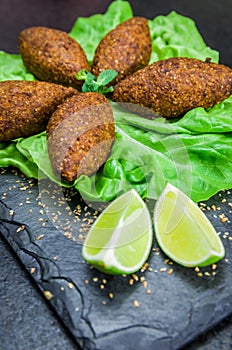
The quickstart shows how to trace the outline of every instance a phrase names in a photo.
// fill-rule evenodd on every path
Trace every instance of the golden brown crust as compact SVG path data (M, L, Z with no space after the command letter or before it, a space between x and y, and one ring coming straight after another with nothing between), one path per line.
M21 137L27 137L36 134L45 130L49 118L59 104L64 102L66 98L78 93L76 89L64 87L65 86L45 82L31 81L24 81L10 80L8 81L0 82L0 141L6 141Z
M132 17L132 18L120 24L114 29L109 32L100 42L95 52L92 67L92 72L96 77L103 71L107 69L113 69L117 71L118 75L112 84L115 84L127 76L144 67L149 63L152 47L150 32L148 24L148 20L142 17Z
M108 157L115 137L115 132L113 115L111 106L105 97L99 93L91 92L81 93L68 99L61 105L57 109L52 116L47 126L47 131L48 151L53 169L56 175L60 176L68 181L73 181L81 175L91 175L96 172Z
M66 32L56 29L44 27L30 27L21 31L18 39L19 51L23 60L25 67L40 80L41 80L74 87L80 90L83 82L75 78L75 76L79 70L90 70L86 55L81 46L70 36Z
M223 65L189 58L178 57L159 61L152 64L138 71L115 86L112 99L117 102L122 102L141 105L148 108L165 117L177 117L181 116L189 110L198 107L208 108L213 106L228 97L232 94L232 69ZM134 109L131 105L130 109Z

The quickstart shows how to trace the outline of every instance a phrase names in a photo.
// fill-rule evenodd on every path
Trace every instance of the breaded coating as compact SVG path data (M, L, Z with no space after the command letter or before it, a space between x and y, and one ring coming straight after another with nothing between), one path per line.
M152 47L150 32L147 19L142 17L132 17L132 18L120 24L108 33L100 42L95 52L92 67L92 72L96 77L103 71L107 69L113 69L117 71L118 75L110 85L114 85L127 76L144 67L149 63Z
M78 93L76 89L46 82L9 80L9 81L0 82L0 141L6 141L22 137L26 137L45 131L48 120L58 105L64 102L66 98Z
M84 51L77 41L76 41L70 36L66 32L56 29L44 27L30 27L21 31L18 39L19 51L25 66L29 72L35 75L37 79L64 85L65 86L71 86L80 90L83 82L75 78L77 72L83 69L89 71L90 69L85 52Z
M133 74L115 86L112 98L114 101L128 103L129 110L134 110L133 105L137 104L150 109L161 116L169 118L181 116L191 109L198 107L209 108L220 102L232 94L232 69L220 64L212 63L207 60L205 62L197 59L181 57L177 57L155 62Z
M111 106L105 96L95 92L81 93L66 100L63 104L59 106L50 119L47 128L47 135L48 151L52 166L55 174L68 181L72 182L80 176L85 175L89 176L95 173L103 164L109 156L115 137L115 131L113 114Z

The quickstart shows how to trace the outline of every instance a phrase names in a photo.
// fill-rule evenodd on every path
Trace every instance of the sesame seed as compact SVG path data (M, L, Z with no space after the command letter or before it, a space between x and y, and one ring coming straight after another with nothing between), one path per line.
M143 287L146 288L147 288L147 281L144 281L143 283Z
M204 271L204 275L208 277L212 276L211 275L210 273L206 271L205 273Z
M36 272L36 268L34 267L33 266L30 270L30 273L33 274Z
M136 281L139 281L139 277L135 274L132 274L132 278Z
M160 268L159 272L160 271L161 272L164 272L168 269L166 267Z
M140 305L138 301L139 300L134 300L133 303L134 307L139 307Z
M20 226L19 228L17 228L16 232L18 233L24 230L25 228L25 226L24 225Z
M44 236L44 234L42 234L40 235L35 238L37 241L43 238Z
M224 217L222 217L221 220L222 223L224 223L228 221L228 218Z
M152 248L153 253L154 252L156 252L160 251L160 249L156 247Z
M205 207L207 205L205 203L201 202L200 201L199 205Z
M71 289L73 289L74 286L73 283L69 282L68 284L68 288Z
M46 290L44 291L44 295L47 300L51 300L53 297L53 295L50 291Z

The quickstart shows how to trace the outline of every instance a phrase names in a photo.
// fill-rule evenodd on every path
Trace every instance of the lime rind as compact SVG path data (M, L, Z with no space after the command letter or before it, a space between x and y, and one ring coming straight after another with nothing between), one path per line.
M169 258L170 259L180 265L191 268L196 267L202 267L211 265L215 263L216 263L223 258L225 254L224 247L225 246L222 246L222 250L220 254L217 253L212 251L206 256L205 256L198 260L190 261L179 258L178 258L173 254L170 253L162 242L158 238L157 241L161 249Z
M144 264L147 260L149 256L152 244L152 239L150 239L147 245L147 249L144 253L143 258L139 263L130 267L124 267L126 266L120 264L118 260L116 258L113 249L108 249L106 254L99 254L94 257L83 254L83 256L87 262L91 264L93 266L100 271L101 271L108 274L121 275L125 274L126 275L134 273L141 269Z
M139 270L144 264L148 258L151 250L153 239L153 233L151 215L145 203L134 189L125 193L112 202L97 219L91 228L84 243L82 250L82 255L85 260L100 271L111 274L130 274ZM118 225L114 229L112 226L112 221ZM101 240L102 236L107 237L107 239L103 239L103 245ZM119 217L114 220L114 216ZM103 226L109 227L102 227L103 222Z
M156 204L154 211L154 222L156 239L162 251L171 259L181 265L186 267L207 266L217 262L223 258L225 254L225 250L220 238L212 225L208 219L198 206L186 195L174 186L168 183L162 193Z
M148 232L144 233L149 238L146 241L146 248L142 255L142 259L136 264L132 264L131 266L121 265L117 257L121 253L117 254L117 250L122 250L127 245L121 246L117 246L116 248L112 248L106 247L100 251L100 253L93 255L86 253L86 249L82 251L84 259L92 265L101 271L112 274L130 274L135 272L139 270L144 264L148 258L151 250L153 239L153 235L151 227ZM138 254L138 250L133 248L132 243L127 250L131 250L131 254L136 255ZM142 239L142 236L139 238Z

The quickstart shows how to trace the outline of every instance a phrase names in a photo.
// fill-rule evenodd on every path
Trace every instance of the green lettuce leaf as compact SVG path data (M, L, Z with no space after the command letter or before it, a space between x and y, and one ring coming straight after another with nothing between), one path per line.
M73 185L70 183L68 183L56 177L53 172L47 149L46 132L41 133L24 139L23 138L16 140L16 147L18 151L26 157L29 161L34 163L37 167L37 171L36 178L40 180L46 178L48 178L64 187L70 187Z
M16 147L29 161L33 161L41 171L42 178L46 175L49 179L65 187L74 186L86 200L107 201L114 199L117 195L131 188L136 189L142 197L157 199L166 183L170 182L186 193L196 202L210 198L214 194L223 189L232 187L232 179L230 175L232 171L232 124L229 125L226 112L219 117L214 111L226 108L232 101L232 96L229 99L202 114L201 123L197 123L199 108L191 111L191 120L187 112L183 119L173 123L169 123L163 117L152 120L146 119L125 111L116 104L112 103L117 131L116 140L109 158L99 172L92 177L82 176L72 184L64 182L54 176L47 151L46 136L45 132L26 139L21 139L17 141ZM220 132L210 131L209 119L216 129L215 120L218 120L221 130ZM209 129L204 129L206 124ZM37 170L37 179L39 174ZM189 128L187 123L189 120Z
M74 186L85 199L96 201L109 201L130 188L136 189L142 197L157 198L165 185L168 181L182 190L196 202L207 199L217 192L223 189L232 188L232 126L231 122L232 108L232 96L210 109L197 108L190 111L178 121L167 122L163 117L152 120L146 119L125 111L116 104L112 102L116 128L116 140L109 158L101 169L92 177L82 176L73 183L67 183L53 174L47 149L46 132L23 139L19 139L9 143L0 143L0 167L7 167L11 165L20 169L26 176L41 179L47 178L65 187ZM149 22L153 42L152 61L175 56L195 57L204 60L207 56L217 63L218 59L218 52L210 49L205 43L192 20L173 12L166 16L159 16ZM118 0L112 2L105 14L99 14L86 18L79 18L75 23L70 33L83 47L90 62L100 39L110 30L133 15L129 2ZM0 52L0 61L1 67L0 80L16 79L35 80L34 76L26 71L20 56Z
M101 171L90 179L84 177L76 182L75 186L81 193L84 198L90 199L89 195L99 197L109 201L122 192L132 187L136 189L142 197L157 199L166 183L169 182L181 189L196 202L207 199L222 189L231 188L232 184L231 174L232 170L232 124L230 128L230 132L220 133L209 132L192 134L188 129L180 128L179 122L169 123L164 119L149 120L120 110L121 109L114 105L114 114L116 122L117 138L110 157ZM212 109L202 115L206 124L214 110ZM194 111L197 120L198 109L191 111L193 117ZM226 125L227 116L225 113L225 129L229 130ZM224 122L223 116L220 121L222 126ZM220 107L224 109L224 102ZM219 105L214 109L219 109Z
M7 52L0 51L0 68L1 66L0 73L0 81L9 80L35 80L35 77L30 73L28 73L23 63L20 55L5 53Z
M79 17L74 24L69 34L81 45L85 52L90 63L92 62L95 50L99 42L108 32L114 28L119 24L132 17L133 13L129 2L120 0L116 0L111 3L108 8L105 14L96 14L91 16L87 18Z
M202 134L209 133L223 133L232 132L231 114L232 116L232 95L220 103L211 108L207 110L200 107L189 111L185 116L175 123L176 131L178 132L193 133L191 134L202 133Z
M2 143L4 142L0 143L0 166L2 167L6 167L13 166L19 169L24 174L28 177L31 178L37 178L38 174L38 168L34 162L35 161L31 161L26 157L19 151L18 150L16 146L16 143Z
M173 57L183 56L193 58L197 58L203 60L210 57L213 62L218 62L219 58L219 53L215 50L213 50L207 46L199 32L194 21L173 11L166 16L160 15L153 19L155 20L149 20L149 24L152 40L152 53L150 63L156 61Z

